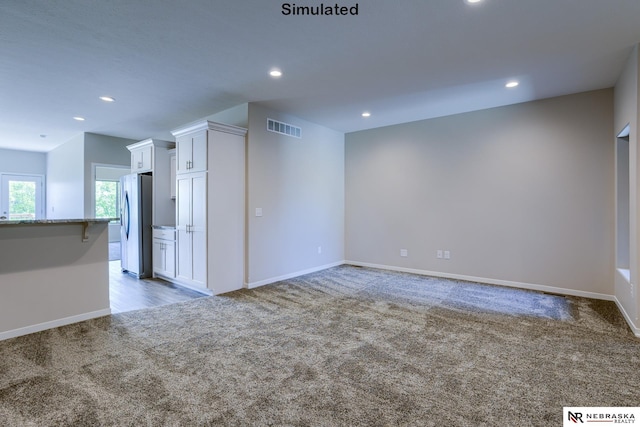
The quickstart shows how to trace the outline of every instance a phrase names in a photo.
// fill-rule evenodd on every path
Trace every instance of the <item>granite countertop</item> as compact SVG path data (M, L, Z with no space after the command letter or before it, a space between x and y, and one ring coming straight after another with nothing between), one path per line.
M13 225L28 225L33 224L38 225L45 224L62 224L85 223L106 223L119 220L119 218L82 218L80 219L47 219L25 220L0 220L0 226Z
M174 225L152 225L152 228L157 229L164 229L175 230L176 226Z

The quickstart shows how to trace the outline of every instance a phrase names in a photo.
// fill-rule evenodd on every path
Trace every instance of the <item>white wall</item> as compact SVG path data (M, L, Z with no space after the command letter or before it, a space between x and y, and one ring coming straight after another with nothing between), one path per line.
M46 153L4 149L0 149L0 173L14 173L21 174L46 175Z
M84 185L84 136L82 134L59 146L47 153L46 206L46 217L53 219L84 218L84 200L85 196Z
M457 275L518 286L562 289L574 294L596 296L613 294L614 204L614 170L612 90L597 91L346 134L346 260L354 262L417 270L445 275ZM450 260L436 259L437 249L452 251ZM400 257L400 249L408 249L408 257Z
M639 46L636 44L615 87L614 94L614 128L611 137L615 144L616 137L628 124L630 126L629 145L629 157L630 161L629 168L629 214L630 222L629 226L630 242L630 267L631 279L630 283L620 274L616 270L615 277L615 296L629 321L634 325L636 333L640 333L640 298L637 288L639 276L638 253L639 244L638 227L638 217L640 210L638 194L640 190L640 175L637 168L640 163L640 153L637 146L640 141L638 133L638 123L640 111L640 69Z
M268 283L278 278L340 262L344 259L344 138L343 134L289 115L270 110L256 104L249 104L249 122L247 160L248 252L246 281L251 286ZM266 131L267 117L301 127L303 138L299 139ZM263 217L255 217L255 208L263 208ZM322 247L322 253L318 254L318 247Z
M204 120L208 120L220 123L246 128L248 127L248 116L249 104L245 103L220 112L216 113L205 118Z

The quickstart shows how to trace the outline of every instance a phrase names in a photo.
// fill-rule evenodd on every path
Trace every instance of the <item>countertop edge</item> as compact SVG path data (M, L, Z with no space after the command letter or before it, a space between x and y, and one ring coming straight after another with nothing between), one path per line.
M110 223L108 222L119 220L119 218L85 218L81 219L47 219L25 220L0 220L0 226L27 225L36 225L59 224L65 224L88 223L92 224L99 223Z

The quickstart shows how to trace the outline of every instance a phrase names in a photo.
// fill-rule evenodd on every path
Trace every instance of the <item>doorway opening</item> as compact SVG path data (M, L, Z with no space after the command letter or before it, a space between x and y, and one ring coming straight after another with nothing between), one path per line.
M43 187L44 177L40 175L0 174L0 220L34 220L44 218L44 191Z
M119 261L121 256L120 241L120 177L130 173L130 168L126 166L102 164L93 164L92 197L92 216L96 218L111 218L115 219L108 224L109 252L109 261Z

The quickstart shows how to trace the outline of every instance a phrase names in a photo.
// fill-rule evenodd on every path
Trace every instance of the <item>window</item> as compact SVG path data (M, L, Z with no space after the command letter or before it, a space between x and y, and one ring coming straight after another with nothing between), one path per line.
M114 222L119 222L119 218L117 221L115 219L120 217L120 177L130 173L130 169L128 167L113 165L101 165L93 164L94 177L93 186L94 187L93 196L93 216L96 218L114 218Z
M119 217L120 208L119 204L120 198L120 182L116 181L96 180L95 185L95 218L115 218Z

